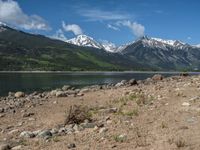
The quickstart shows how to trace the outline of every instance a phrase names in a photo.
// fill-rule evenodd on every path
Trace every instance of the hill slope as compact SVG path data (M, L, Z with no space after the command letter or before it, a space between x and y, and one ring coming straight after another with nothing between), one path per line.
M126 70L129 68L136 66L141 66L136 63L134 65L130 65L131 63L119 54L113 54L106 52L103 50L90 47L85 47L75 46L75 45L60 41L51 39L44 36L30 34L10 28L6 26L1 26L0 29L0 70L49 70L53 71L56 70L63 71L86 70Z

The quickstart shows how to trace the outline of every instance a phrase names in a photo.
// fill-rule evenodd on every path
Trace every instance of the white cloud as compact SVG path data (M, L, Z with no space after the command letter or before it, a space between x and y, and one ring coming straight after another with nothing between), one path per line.
M136 22L132 22L128 20L124 20L126 21L118 21L116 24L119 26L125 26L129 28L130 28L134 35L138 37L142 37L143 36L145 31L145 27L142 25Z
M49 38L57 39L63 41L67 42L65 41L67 41L66 35L65 37L64 33L62 29L58 29L60 30L57 30L55 34Z
M75 24L67 24L66 26L65 22L62 22L62 26L64 30L68 32L72 32L76 35L84 34L83 33L83 32L79 25Z
M84 17L88 18L89 21L96 21L111 20L122 20L129 19L130 17L130 16L121 12L111 11L105 11L97 9L83 9L85 10L80 10L78 11L79 15L83 16Z
M22 10L17 2L12 0L0 0L0 21L4 22L8 24L23 28L28 30L32 29L39 30L49 30L50 28L46 21L44 19L37 15L33 15L29 16L22 11L24 10Z
M117 31L121 30L115 26L111 25L112 24L107 24L107 28L112 29Z

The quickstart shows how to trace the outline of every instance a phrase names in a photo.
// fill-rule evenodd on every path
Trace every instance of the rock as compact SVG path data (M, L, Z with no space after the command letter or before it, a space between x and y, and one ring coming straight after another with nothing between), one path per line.
M81 123L80 126L84 128L94 128L96 125L93 123Z
M68 90L64 92L67 93L65 94L72 95L77 93L77 92L73 90Z
M66 97L67 95L65 92L61 91L57 91L56 93L56 97Z
M100 128L99 133L104 133L108 131L108 129L104 127L102 128Z
M45 130L41 131L40 133L38 133L37 137L42 138L51 137L52 135L51 131L49 130Z
M7 134L13 135L19 132L19 130L17 129L15 129L11 131Z
M123 80L120 82L124 85L127 84L127 80Z
M5 108L4 110L4 108L0 108L0 113L4 113Z
M52 129L50 130L52 131L50 131L52 135L54 135L58 133L58 129L54 128Z
M179 77L180 76L185 77L189 76L189 74L185 72L186 73L180 73Z
M52 90L49 94L52 96L56 96L57 90Z
M69 85L64 85L62 88L63 91L66 91L70 89L72 87Z
M124 85L120 82L116 84L115 87L120 87Z
M123 86L127 84L127 80L122 80L122 81L116 84L115 87L119 87Z
M24 113L23 112L22 117L26 118L24 117L29 117L34 115L34 113Z
M14 94L15 98L20 98L25 96L25 93L20 91L18 92L17 92Z
M0 150L10 150L12 148L7 144L1 144L0 146Z
M81 93L85 93L89 92L89 89L87 88L83 88L85 89L81 89L80 92Z
M100 112L107 113L115 113L119 110L118 109L114 107L115 108L111 108L105 109L100 110Z
M183 101L182 106L190 106L190 103L186 102L184 102Z
M79 96L84 96L84 93L80 93L80 92L76 95Z
M9 92L8 95L8 97L14 97L15 93L11 92Z
M18 145L18 146L13 147L11 150L22 150L22 145Z
M71 143L67 145L68 150L69 149L76 148L76 145L73 143Z
M132 80L129 80L128 84L132 86L135 85L137 85L137 81L134 79L130 79Z
M23 131L20 135L20 137L25 138L31 138L35 137L35 134L29 131Z
M153 80L158 81L163 80L163 76L159 74L155 74L152 78Z
M76 124L75 124L73 128L75 131L81 131L85 129L83 127Z

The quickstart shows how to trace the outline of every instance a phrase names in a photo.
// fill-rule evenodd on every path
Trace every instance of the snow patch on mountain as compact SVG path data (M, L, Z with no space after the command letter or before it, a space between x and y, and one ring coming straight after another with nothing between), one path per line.
M7 30L6 29L5 27L8 25L4 24L6 23L0 22L0 33Z
M75 45L87 47L92 47L100 49L104 48L103 47L100 43L96 42L93 38L85 35L79 35L75 38L73 38L69 40L67 40L67 42Z

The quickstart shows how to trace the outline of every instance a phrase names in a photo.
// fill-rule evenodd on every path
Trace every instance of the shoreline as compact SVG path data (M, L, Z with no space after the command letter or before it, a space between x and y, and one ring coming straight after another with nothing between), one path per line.
M143 73L158 74L176 74L183 73L196 74L200 74L200 72L191 72L193 71L189 72L173 71L0 71L0 73L56 73L54 74L59 73L89 73L87 74L92 73Z

